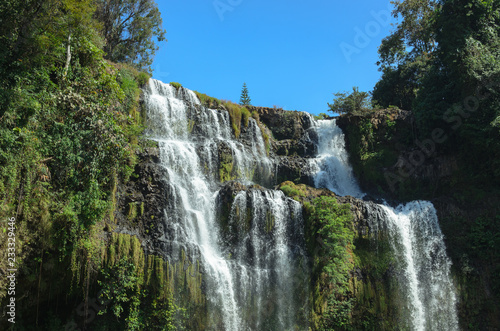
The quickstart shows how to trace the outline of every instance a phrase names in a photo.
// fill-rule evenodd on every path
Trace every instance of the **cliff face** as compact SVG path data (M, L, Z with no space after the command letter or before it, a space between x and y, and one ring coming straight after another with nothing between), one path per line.
M259 115L260 120L269 130L272 134L271 145L271 152L278 161L276 184L289 180L312 185L311 168L306 158L316 155L317 137L315 131L311 130L313 123L310 115L302 112L292 111L286 111L280 108L250 107L251 111L256 111Z
M452 176L458 169L458 162L457 157L449 153L435 153L447 136L444 132L436 131L436 135L432 137L419 137L415 127L415 121L411 112L397 109L379 111L362 116L340 116L336 122L346 135L346 145L350 155L350 161L363 189L370 193L400 200L431 199L438 194L440 189L450 187L452 180Z
M348 204L352 216L351 220L355 235L350 255L353 265L349 272L349 292L335 299L340 303L352 305L349 315L350 325L360 328L369 327L388 330L402 324L401 317L402 301L399 297L388 233L379 226L383 213L375 204L350 197L340 197L328 190L311 188L313 183L309 158L314 155L318 137L313 134L311 117L305 113L284 111L279 109L250 107L256 112L259 125L269 136L269 156L277 162L277 175L273 185L303 204L305 238L308 258L312 261L318 260L322 247L308 206L318 197L333 197L340 204ZM136 238L145 253L140 264L162 270L169 280L167 285L175 303L193 318L184 324L193 329L204 329L208 322L204 266L197 261L190 261L184 254L174 262L167 258L172 252L165 232L169 225L164 211L169 203L167 184L168 177L160 164L158 147L150 147L137 154L139 161L129 182L117 186L116 195L115 226L108 228L109 244L119 246L119 237ZM418 182L448 181L454 168L453 158L445 155L437 161L429 157L405 182L396 184L396 192L392 193L383 174L403 169L400 161L416 150L408 147L413 140L411 115L402 111L385 111L368 117L339 117L336 122L344 129L352 163L362 185L374 196L380 195L397 199L408 194L413 198L428 198L429 189ZM447 241L447 245L454 264L454 275L461 297L459 309L462 325L475 325L479 329L497 325L496 287L492 276L496 269L488 269L483 262L482 249L486 249L490 243L481 237L473 239L475 247L471 253L464 250L467 238L463 230L456 230L457 222L479 236L489 225L477 225L473 220L483 217L485 213L463 208L453 197L442 196L434 200ZM232 255L237 255L242 238L252 227L251 198L247 209L235 208L235 199L242 191L248 198L252 195L269 195L270 189L255 185L250 187L229 179L236 174L230 149L220 147L217 153L219 178L222 183L217 200L217 216L225 249ZM328 294L337 285L324 283L324 276L314 271L314 262L309 262L309 288L307 293L296 293L300 297L307 297L312 309L311 315L304 315L303 326L309 318L311 329L319 329L328 306ZM269 228L262 233L273 241L272 223L274 218L269 214L265 221ZM240 141L249 145L249 128L242 125ZM489 211L493 210L494 198L481 204ZM410 185L425 188L424 194ZM193 132L199 125L193 123ZM303 282L302 278L292 282Z
M459 315L462 327L485 330L500 328L500 282L496 276L500 269L499 249L500 240L490 234L499 232L500 199L498 194L487 184L475 181L467 166L468 160L462 156L460 152L444 145L447 133L438 129L432 137L420 137L414 127L414 119L410 112L399 110L385 110L362 116L340 116L336 121L346 134L346 144L349 152L351 164L362 187L373 195L378 195L390 200L406 200L423 199L432 201L437 210L442 230L444 234L448 253L453 263L452 269L455 281L459 290Z
M352 214L352 225L356 233L352 258L357 261L349 276L349 295L338 300L355 300L352 312L351 324L360 326L362 322L369 320L371 326L387 330L397 324L398 309L397 300L392 300L396 294L397 285L391 279L392 265L388 256L388 245L383 233L376 225L377 211L375 205L350 197L338 197L329 190L312 188L312 179L309 158L315 154L317 138L311 129L313 124L309 114L265 108L250 108L258 112L261 127L272 134L269 155L278 163L276 184L300 187L301 197L294 197L303 204L310 204L316 198L323 196L335 198L341 204L348 204ZM167 184L168 176L160 163L158 147L150 147L137 154L139 161L129 182L118 185L116 192L116 209L114 213L115 226L107 230L122 236L132 236L138 239L145 253L143 264L148 265L148 259L159 259L162 269L174 279L168 283L177 305L187 310L189 316L197 316L186 324L195 329L203 329L207 324L207 303L203 278L204 266L198 264L198 269L190 270L197 261L169 261L170 247L165 235L169 220L164 211L168 208L169 200ZM248 197L255 195L269 195L270 190L257 185L248 186L230 180L222 185L217 198L218 218L222 239L228 252L235 255L241 241L252 226L250 220L255 218L250 197L246 211L238 209L238 213L244 213L244 218L234 216L235 197L243 191ZM329 286L321 290L322 276L313 272L309 281L311 288L308 293L300 293L297 297L308 298L313 306L314 317L305 315L304 319L312 319L312 329L319 328L321 317L326 311ZM316 260L322 246L306 207L304 214L304 229L307 251L310 261ZM221 182L227 172L228 164L232 163L230 151L219 150L218 154ZM269 223L269 240L273 241L272 223ZM193 280L187 271L200 273ZM246 128L242 127L241 140L245 139ZM179 294L178 288L187 288ZM306 268L315 269L313 263ZM272 220L273 216L268 216L268 221Z

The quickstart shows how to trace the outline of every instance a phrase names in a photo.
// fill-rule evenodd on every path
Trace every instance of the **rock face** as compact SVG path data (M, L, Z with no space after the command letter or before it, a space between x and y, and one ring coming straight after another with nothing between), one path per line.
M344 131L351 163L357 178L363 189L372 195L400 201L419 200L431 200L437 211L441 228L444 235L448 254L452 262L452 272L459 291L457 295L459 299L458 311L461 327L485 330L500 329L499 309L500 305L500 283L494 275L499 273L498 254L492 251L491 247L498 246L500 241L491 240L488 233L499 226L499 199L497 193L486 194L473 184L467 183L463 188L461 165L466 164L469 160L459 158L457 152L443 149L440 145L446 134L436 129L432 137L420 137L416 131L412 114L407 111L392 109L377 112L363 116L340 116L337 120L337 125Z
M162 236L164 213L168 198L166 194L167 190L167 172L160 166L159 149L154 147L150 147L136 154L140 161L136 166L134 173L130 179L124 186L119 185L116 196L116 203L117 207L114 215L117 226L116 232L129 234L137 236L140 240L146 252L150 254L162 255L159 238Z
M415 126L415 121L411 112L397 109L380 110L363 116L340 116L337 120L338 126L344 131L346 139L346 145L354 171L364 191L387 198L394 198L398 200L432 199L437 190L437 182L442 187L449 182L453 173L458 169L457 164L458 160L452 155L436 154L437 146L443 137L437 139L430 137L418 137Z
M262 131L269 136L269 155L276 167L275 186L288 180L300 185L304 193L303 201L310 202L317 196L333 196L339 203L349 204L353 217L353 223L357 234L354 254L360 259L351 273L351 291L356 300L352 318L366 321L383 329L388 329L397 324L398 296L396 289L393 262L388 258L390 247L386 233L377 227L383 214L374 202L360 200L349 196L340 197L325 189L314 189L310 158L316 154L317 137L312 130L314 123L307 113L285 111L281 109L249 107L251 112L257 112ZM395 184L395 193L391 193L390 185L384 175L391 172L400 177L417 150L423 152L415 142L413 127L414 120L409 112L398 110L388 110L365 117L345 116L337 117L337 123L344 131L352 165L362 186L369 194L365 200L377 201L372 197L397 198L403 196L406 191L412 194L405 197L431 199L419 188L433 182L446 180L456 169L456 160L449 156L428 157L410 174ZM157 148L148 148L137 155L140 160L129 182L124 185L118 185L115 216L117 227L113 231L138 236L146 253L165 257L168 250L164 234L166 230L164 210L169 203L168 190L168 176L159 163L159 152ZM271 191L257 185L247 186L233 180L238 177L231 149L225 143L217 145L216 156L219 172L216 176L221 183L216 202L221 239L226 252L236 258L238 247L252 225L252 206L234 208L236 196L243 191L247 195L264 196ZM465 219L481 217L481 213L470 215L462 210L455 201L440 199L436 204L443 227L443 231L448 237L448 243L453 249L450 256L462 270L454 270L462 289L469 286L467 294L462 294L462 301L466 301L468 295L474 291L479 294L473 296L475 304L484 306L483 297L493 302L495 296L491 294L491 272L486 272L480 277L476 276L480 269L473 265L463 273L467 266L467 255L457 254L459 241L452 237L453 227L458 223L474 228L469 222L456 220L453 215ZM474 313L471 304L461 307L461 318L465 320L477 320L481 313ZM240 142L246 145L251 145L251 130L242 126ZM208 129L195 122L188 127L196 135ZM273 221L273 216L265 217L264 233ZM207 307L201 304L193 313L197 314ZM477 284L470 288L469 281L473 275ZM202 315L197 323L202 325L207 317ZM425 192L430 192L429 187L425 187ZM187 297L183 300L193 300Z
M250 110L258 113L260 122L264 125L265 130L271 134L270 144L271 148L270 155L274 158L276 165L276 184L289 180L298 183L302 183L313 186L312 170L310 165L308 159L316 155L318 138L316 132L312 129L314 124L311 115L303 112L291 111L286 111L280 108L253 107L249 107Z
M316 148L317 136L310 130L313 126L312 116L306 113L294 111L286 111L280 108L250 107L250 110L255 111L259 114L260 121L268 127L272 133L274 140L272 146L276 155L285 156L297 155L303 157L310 157L316 155Z

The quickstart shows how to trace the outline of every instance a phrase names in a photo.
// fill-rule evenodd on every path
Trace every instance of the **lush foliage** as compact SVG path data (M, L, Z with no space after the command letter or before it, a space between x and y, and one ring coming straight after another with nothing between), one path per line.
M374 99L382 106L395 105L405 109L411 109L416 117L419 131L422 138L430 138L432 131L436 128L445 129L453 137L438 147L456 152L467 160L467 170L479 174L488 182L492 180L498 184L500 180L499 166L500 160L499 130L500 116L500 94L498 84L500 77L500 4L496 1L476 1L454 0L450 1L409 0L397 1L393 15L402 18L394 32L382 42L380 49L380 68L384 74L377 84L373 93Z
M373 92L373 98L379 106L386 107L394 105L407 110L412 109L412 105L424 75L429 69L429 64L433 57L436 46L433 24L439 6L436 0L398 0L393 2L395 6L393 13L394 17L400 18L400 22L389 36L384 38L379 49L380 60L378 64L382 73L382 78L376 85Z
M96 19L96 2L89 0L27 0L23 1L2 1L0 8L2 19L0 23L0 160L0 216L2 224L10 217L16 218L17 266L22 276L18 280L18 293L39 293L34 299L20 302L17 310L27 326L45 319L43 302L55 298L81 300L82 288L94 277L98 277L102 261L99 252L105 243L100 233L112 223L114 197L118 182L126 182L133 171L136 161L135 152L141 148L139 137L143 129L139 102L140 86L146 83L150 76L126 64L115 64L105 59L106 41L101 34L102 22ZM0 232L1 269L7 264L5 232ZM5 285L1 279L0 301L6 297ZM132 57L132 53L122 61L138 64ZM140 17L136 15L133 21L140 22Z
M101 24L101 33L104 39L105 43L104 49L105 53L105 58L115 62L124 62L132 65L141 70L149 70L152 63L153 57L158 48L155 41L164 41L166 32L162 28L162 19L159 11L157 5L154 0L99 0L95 2L96 6L96 10L94 15Z
M351 309L354 301L349 286L350 272L354 266L352 258L353 243L355 235L352 220L352 216L349 205L339 205L334 197L321 196L306 204L307 212L308 227L312 233L316 233L313 243L309 243L314 246L313 251L313 279L315 283L313 292L315 312L320 317L316 327L322 330L341 329L346 327L351 323L350 318Z
M113 265L102 269L102 280L97 281L101 288L99 300L105 307L98 314L110 317L101 319L100 330L111 330L118 329L135 330L150 329L166 331L175 330L184 330L185 316L185 310L176 306L171 292L167 285L160 285L160 291L153 286L145 287L146 276L140 272L137 262L131 261L128 257L124 256ZM168 287L165 292L161 287Z
M490 234L499 232L498 213L498 189L500 182L500 87L500 5L499 1L481 0L397 0L392 14L399 19L394 30L379 46L381 79L376 85L372 95L375 102L384 108L393 105L411 111L415 120L407 141L400 135L401 127L398 123L390 146L391 136L384 137L384 130L390 126L378 124L378 128L365 131L365 125L370 119L351 127L349 149L360 166L354 166L362 181L380 187L387 185L380 174L421 148L424 141L433 148L421 162L414 161L415 166L397 187L396 195L402 199L449 197L451 201L443 207L446 211L440 220L448 240L449 253L453 260L455 272L460 280L464 306L460 313L462 322L466 320L469 328L498 327L498 319L489 316L498 316L499 285L494 276L499 268L498 239ZM443 139L435 139L435 132L441 132ZM453 212L450 205L462 210ZM372 140L371 146L362 142ZM373 168L380 169L378 177Z
M372 107L371 106L370 96L368 92L360 92L358 87L353 87L352 93L344 92L340 92L334 93L335 97L332 104L328 103L329 108L328 110L334 113L341 114L358 114L369 111Z

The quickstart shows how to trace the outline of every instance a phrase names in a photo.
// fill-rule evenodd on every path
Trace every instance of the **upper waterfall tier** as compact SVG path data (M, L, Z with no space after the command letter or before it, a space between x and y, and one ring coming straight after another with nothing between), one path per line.
M234 135L232 122L228 112L224 110L206 108L201 105L198 98L194 92L183 87L176 87L151 79L148 87L145 92L145 99L147 114L146 124L147 128L146 135L162 143L173 140L183 142L185 148L190 148L196 150L206 176L215 177L221 182L228 180L240 180L248 184L254 182L266 186L274 185L275 171L275 166L272 160L268 157L261 131L257 123L253 118L249 118L247 126L243 128L238 140Z
M345 144L344 135L342 131L336 124L335 120L320 120L315 122L314 126L318 136L318 151L316 157L310 161L315 173L314 182L316 187L326 188L342 196L349 195L357 198L361 198L365 195L359 187L348 160L348 155L345 148Z

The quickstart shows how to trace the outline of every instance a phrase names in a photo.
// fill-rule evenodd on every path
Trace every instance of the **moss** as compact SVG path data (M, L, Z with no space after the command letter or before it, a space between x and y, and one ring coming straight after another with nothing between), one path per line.
M208 108L219 108L222 103L219 99L212 97L209 96L205 94L195 91L194 91L200 101L200 103L204 106Z
M232 154L228 153L221 153L219 156L219 179L221 183L232 180L238 177L234 170L234 162Z
M132 202L128 204L128 211L127 218L129 222L130 222L136 219L137 217L137 204L134 202Z
M270 149L270 139L268 135L261 129L266 151L266 154L269 155Z
M286 181L286 182L281 183L279 189L287 196L292 198L296 198L305 197L307 192L307 186L304 184L296 184L290 181Z
M175 82L170 82L170 85L177 89L177 90L181 88L183 86L179 83Z
M266 232L269 233L274 229L275 223L275 218L271 211L267 211L266 214Z
M111 223L115 223L114 215L115 209L116 211L117 202L116 198L118 183L118 179L116 173L117 172L114 172L112 184L111 199L110 207L109 212L109 218Z
M245 127L248 127L249 121L249 119L251 115L250 111L245 107L242 107L241 110L242 116L242 120Z
M109 238L107 247L102 252L103 270L111 270L124 259L130 261L134 267L136 278L137 295L134 300L138 300L144 311L150 311L147 305L157 301L165 300L171 301L174 307L181 307L191 317L190 321L185 320L177 322L184 324L189 329L202 329L207 322L207 316L201 312L206 311L206 299L203 290L203 280L199 261L191 261L183 250L177 263L170 263L157 255L145 255L140 242L137 237L126 234L112 233Z
M191 134L194 128L195 122L194 120L190 119L188 121L188 127L187 129L190 134Z
M239 137L241 131L242 113L242 107L229 101L225 101L227 102L224 102L224 106L228 112L230 117L232 129L234 134L236 138L240 138Z
M118 261L124 257L130 257L137 269L141 272L143 271L145 260L145 256L139 239L135 236L119 233L111 233L107 247L102 247L102 257L103 265L110 267L116 264Z

